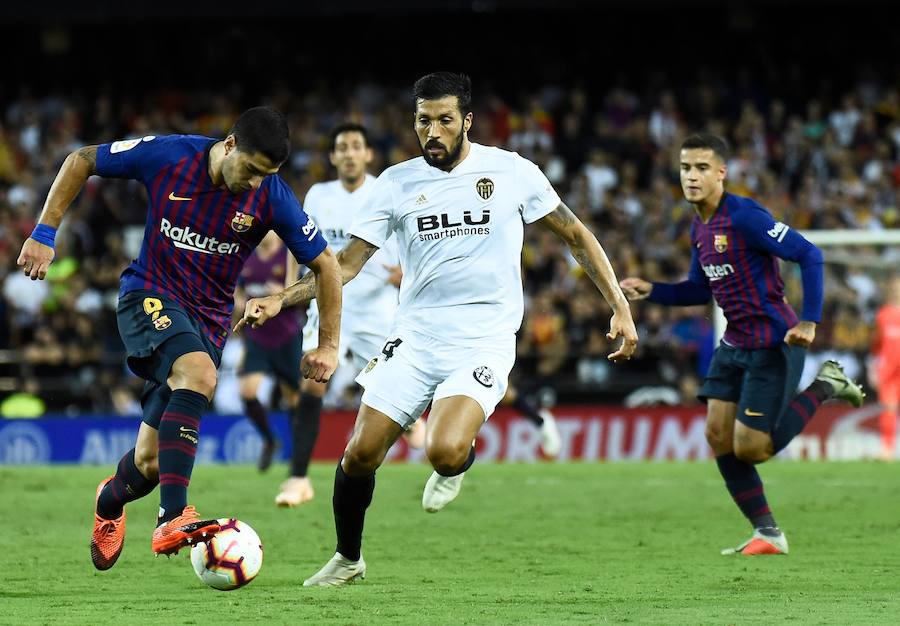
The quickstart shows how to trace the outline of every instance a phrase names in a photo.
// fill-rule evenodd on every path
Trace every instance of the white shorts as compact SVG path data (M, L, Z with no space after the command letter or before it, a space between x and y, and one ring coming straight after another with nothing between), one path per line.
M361 399L364 404L383 413L405 428L413 424L433 400L458 395L470 397L479 403L487 420L506 393L509 374L515 362L515 336L462 346L452 344L412 331L402 331L388 336L384 347L355 379L365 390Z
M352 319L342 320L341 335L339 340L340 350L340 364L350 366L358 371L364 368L370 359L380 353L385 341L385 335L373 332L360 324L354 324ZM311 311L303 330L303 336L302 349L304 353L311 351L318 347L319 317Z

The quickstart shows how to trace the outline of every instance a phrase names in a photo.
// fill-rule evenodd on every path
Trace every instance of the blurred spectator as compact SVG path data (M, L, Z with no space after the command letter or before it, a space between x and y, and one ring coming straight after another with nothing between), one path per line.
M894 76L867 78L859 87L835 92L811 78L786 90L763 88L750 67L726 74L700 67L691 80L676 83L652 71L642 92L620 79L603 92L587 87L582 76L543 85L525 85L514 95L475 85L473 140L516 150L540 164L565 201L598 237L619 274L679 281L687 272L691 210L681 199L677 169L677 145L687 133L702 130L723 133L733 144L728 189L753 195L796 229L849 228L878 230L900 226L900 93ZM77 146L148 134L185 133L224 135L244 103L272 102L286 111L292 126L293 154L280 173L300 197L314 183L330 177L325 153L331 126L350 119L369 125L378 169L420 154L410 126L408 86L368 80L356 85L312 79L300 91L277 79L259 93L236 81L220 89L167 87L118 92L107 86L86 86L77 94L44 94L25 86L14 93L0 90L0 320L1 375L8 389L39 379L41 397L51 411L136 413L139 388L126 370L114 317L119 274L137 252L145 221L146 192L140 183L92 177L74 202L58 237L57 258L46 281L29 281L14 264L23 239L28 235L61 162ZM517 375L533 387L554 386L563 399L621 400L637 389L663 389L661 401L688 402L704 372L712 339L708 311L640 307L635 313L642 340L640 354L631 367L609 367L608 307L557 238L537 228L527 228L523 253L526 312L519 339ZM848 373L861 368L879 295L874 267L890 268L900 263L896 249L830 248L826 270L826 306L810 365L827 353L848 360ZM801 302L799 275L789 267L785 271L788 299L796 308ZM225 364L216 405L229 411L229 373Z
M588 185L590 207L593 213L599 211L603 206L606 200L607 193L617 186L619 178L617 173L610 163L609 156L603 150L595 149L589 153L589 161L584 167L584 172Z
M859 124L861 116L860 111L856 108L855 97L851 94L846 94L843 99L841 108L832 112L829 118L830 124L835 130L838 142L841 146L848 147L853 141L858 123Z

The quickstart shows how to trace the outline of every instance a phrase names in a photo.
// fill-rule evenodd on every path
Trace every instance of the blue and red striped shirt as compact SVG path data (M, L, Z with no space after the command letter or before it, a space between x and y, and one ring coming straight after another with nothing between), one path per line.
M784 297L784 284L779 271L777 258L796 262L801 268L804 295L801 319L809 321L820 322L823 302L823 256L818 248L782 222L776 222L770 213L753 199L726 193L712 217L705 224L698 215L694 217L691 230L692 260L688 280L676 284L654 283L649 301L665 304L686 306L707 303L712 296L723 310L728 323L724 339L730 345L743 348L767 348L780 345L787 331L798 323L798 317Z
M149 192L148 214L140 255L121 273L120 296L136 290L156 291L177 301L196 318L211 340L221 348L227 338L234 301L234 290L244 262L269 230L275 230L301 264L311 262L328 246L312 219L307 216L288 185L278 175L266 176L259 188L238 194L214 186L209 174L209 150L218 140L202 136L173 135L156 137L151 136L100 145L97 154L96 173L105 177L128 178L143 182Z

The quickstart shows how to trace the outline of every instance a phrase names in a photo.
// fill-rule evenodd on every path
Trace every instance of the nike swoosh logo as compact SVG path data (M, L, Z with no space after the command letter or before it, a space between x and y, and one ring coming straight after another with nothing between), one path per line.
M176 201L189 201L193 198L187 197L183 197L177 196L173 193L175 192L170 192L169 197L168 195L169 200Z
M745 415L748 416L753 417L762 416L766 415L764 413L760 412L751 411L750 409L745 409Z
M183 426L181 426L179 431L186 432L191 432L189 433L199 434L197 430L193 429L190 429Z

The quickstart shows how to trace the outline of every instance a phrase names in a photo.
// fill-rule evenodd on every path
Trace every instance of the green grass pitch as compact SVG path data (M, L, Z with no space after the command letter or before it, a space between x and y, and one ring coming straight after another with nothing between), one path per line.
M476 465L468 475L460 498L436 516L420 508L421 489L431 471L424 465L389 465L379 470L374 504L369 511L363 550L368 564L368 580L343 589L305 589L300 584L333 554L334 539L330 500L333 464L319 464L311 470L318 496L311 504L292 510L275 509L273 499L284 470L283 465L262 476L252 467L197 467L192 482L192 502L204 516L235 516L253 525L266 545L262 574L246 588L226 593L208 589L193 575L187 550L170 560L151 556L150 540L157 504L156 494L130 505L125 551L112 571L96 572L90 562L88 543L94 487L111 467L0 468L2 583L0 587L0 624L338 624L692 624L900 624L900 473L897 466L872 463L773 463L761 467L772 509L791 542L789 557L722 557L718 550L747 538L749 528L728 497L713 464L605 464Z

